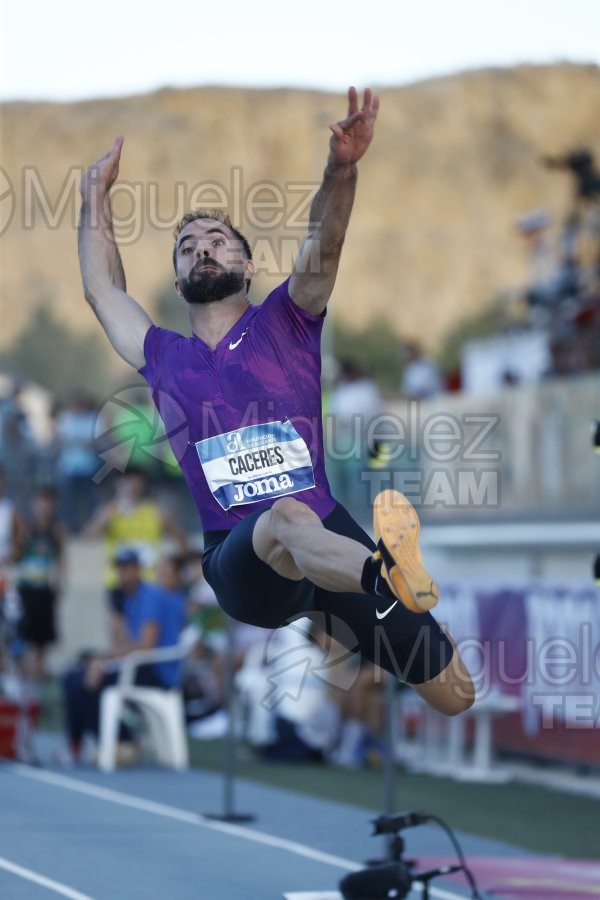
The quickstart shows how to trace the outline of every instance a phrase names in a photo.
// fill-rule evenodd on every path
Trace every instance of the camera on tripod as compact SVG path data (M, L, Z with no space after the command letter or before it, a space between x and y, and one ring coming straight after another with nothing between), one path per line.
M440 818L421 812L410 812L394 816L381 815L373 821L374 830L373 835L391 835L388 860L370 865L365 869L349 874L340 882L339 887L344 900L399 900L408 896L414 883L421 884L422 900L429 900L429 884L434 878L463 871L472 889L472 897L480 898L472 875L466 864L460 847L449 827ZM423 872L415 872L416 861L403 858L405 843L399 832L406 828L424 824L429 822L436 822L449 834L457 852L460 864L452 866L445 866Z

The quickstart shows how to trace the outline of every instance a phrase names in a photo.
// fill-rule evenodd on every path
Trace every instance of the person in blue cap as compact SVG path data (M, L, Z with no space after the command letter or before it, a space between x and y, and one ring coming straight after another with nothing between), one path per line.
M118 677L119 663L131 652L175 645L184 626L185 600L183 592L179 601L172 591L166 591L159 585L148 584L141 579L141 560L135 549L122 546L115 555L114 560L124 598L122 635L116 646L105 652L84 654L78 664L66 674L63 681L66 725L70 753L73 760L79 759L85 734L97 737L99 729L100 696L103 689L115 683ZM177 662L143 665L136 668L135 683L139 685L169 689L176 683L180 671Z

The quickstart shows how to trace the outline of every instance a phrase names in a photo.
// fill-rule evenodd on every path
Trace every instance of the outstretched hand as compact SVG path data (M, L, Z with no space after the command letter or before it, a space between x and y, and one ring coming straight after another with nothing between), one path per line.
M117 136L109 150L103 155L84 172L81 179L80 188L81 193L84 197L91 190L98 190L104 193L108 192L118 177L121 152L124 140L124 136Z
M330 150L334 161L340 165L352 165L359 161L370 145L374 131L374 126L379 106L379 98L373 95L371 89L365 89L362 109L358 109L358 95L355 87L350 87L348 91L348 114L346 118L329 126L333 133L330 142Z

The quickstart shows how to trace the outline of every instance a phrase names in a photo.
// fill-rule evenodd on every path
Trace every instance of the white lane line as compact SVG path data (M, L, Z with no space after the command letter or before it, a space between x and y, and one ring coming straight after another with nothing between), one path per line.
M59 882L54 881L31 870L16 864L3 857L0 857L0 868L26 880L33 882L71 900L94 900L90 896L77 891Z
M349 871L360 871L364 866L348 859L320 851L298 842L281 838L250 828L208 819L201 815L178 808L82 781L62 774L36 769L18 763L10 766L11 770L22 776L76 792L112 803L225 834L286 851L299 856ZM464 895L455 894L430 886L430 895L441 900L464 900Z
M201 815L160 803L84 782L64 775L32 769L20 763L10 767L19 774L28 778L57 786L120 805L190 824L291 852L297 855L350 871L357 871L363 866L341 857L325 853L297 842L281 838L246 827L207 819Z

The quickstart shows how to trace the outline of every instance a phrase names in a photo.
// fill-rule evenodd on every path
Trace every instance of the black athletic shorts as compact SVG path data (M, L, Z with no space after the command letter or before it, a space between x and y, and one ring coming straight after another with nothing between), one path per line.
M41 647L57 641L56 618L56 607L57 595L54 589L46 587L19 585L19 593L22 609L22 616L18 627L19 635L25 643Z
M207 531L204 536L203 570L207 581L215 591L219 604L228 615L239 621L266 628L281 627L300 617L309 616L345 647L397 676L400 680L415 684L423 683L438 675L449 663L453 653L452 645L430 613L412 613L400 601L386 613L394 601L384 597L372 597L363 593L333 592L317 587L306 579L296 581L281 576L258 558L253 548L252 537L255 524L263 510L251 514L229 531ZM322 522L326 529L361 542L370 553L375 549L375 543L340 504Z

